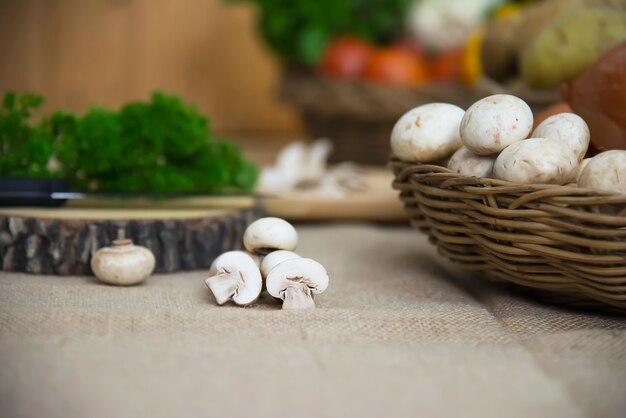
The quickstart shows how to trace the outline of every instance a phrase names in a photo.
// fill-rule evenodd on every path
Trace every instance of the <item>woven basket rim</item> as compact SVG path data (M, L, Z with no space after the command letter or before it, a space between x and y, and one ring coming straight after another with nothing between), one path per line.
M605 190L579 187L573 183L570 185L546 184L538 183L519 183L503 180L485 177L475 177L462 175L455 172L446 167L435 164L429 163L409 162L403 161L394 156L392 156L389 164L392 166L398 164L405 167L397 177L396 181L400 178L404 178L413 173L418 172L435 172L446 174L449 179L455 179L459 181L453 184L480 185L484 185L494 187L501 187L520 188L535 191L542 191L549 190L556 194L573 194L592 197L610 197L616 200L614 203L626 203L626 193L621 193ZM443 187L448 184L444 183Z
M289 80L314 82L319 85L324 84L330 84L340 86L346 86L371 87L377 89L382 89L392 91L410 91L418 94L425 92L437 91L443 89L458 90L470 92L481 91L488 91L492 94L505 93L513 94L517 93L523 96L529 97L530 100L547 101L553 102L555 95L561 96L561 89L536 89L525 86L517 87L508 87L485 76L481 77L476 83L471 85L460 82L456 83L437 81L410 86L406 86L374 82L366 79L353 79L334 77L307 70L286 68L281 72L281 81Z
M370 120L397 120L397 116L421 104L436 102L452 103L465 109L478 100L493 94L512 94L522 98L536 111L540 110L560 100L560 92L556 90L535 90L527 88L507 88L491 80L484 78L473 85L440 83L431 83L414 86L399 86L375 83L367 80L352 80L328 77L309 71L294 70L287 68L282 74L279 91L281 99L303 111Z

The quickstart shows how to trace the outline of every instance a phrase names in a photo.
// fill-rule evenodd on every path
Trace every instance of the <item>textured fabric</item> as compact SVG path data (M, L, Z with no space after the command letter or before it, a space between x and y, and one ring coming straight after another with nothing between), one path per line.
M243 308L233 306L217 307L203 283L204 272L155 276L139 287L121 288L99 284L91 277L61 277L2 274L0 281L0 417L173 417L216 416L317 417L346 416L369 417L403 416L440 417L622 417L626 415L626 320L615 316L570 311L544 305L461 272L441 258L419 233L411 229L358 225L309 225L298 227L301 237L300 254L322 261L332 275L329 289L316 300L318 309L304 312L288 312L266 295L254 306Z

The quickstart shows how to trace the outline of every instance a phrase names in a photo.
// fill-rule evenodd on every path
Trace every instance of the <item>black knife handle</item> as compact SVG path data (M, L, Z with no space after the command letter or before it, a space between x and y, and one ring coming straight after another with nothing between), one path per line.
M52 192L69 192L69 185L64 179L56 178L39 178L17 177L0 177L0 205L5 207L26 206L33 206L56 207L63 205L65 200L52 198Z

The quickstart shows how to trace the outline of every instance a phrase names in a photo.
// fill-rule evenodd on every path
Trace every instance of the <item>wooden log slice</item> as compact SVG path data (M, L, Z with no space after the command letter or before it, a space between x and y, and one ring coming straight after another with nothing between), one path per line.
M73 202L62 208L0 208L0 254L3 270L45 274L72 275L92 274L90 264L92 254L99 248L110 245L113 240L123 237L132 239L135 244L147 247L154 253L156 261L155 272L163 273L195 269L207 269L216 257L226 251L243 249L242 236L247 225L265 214L263 209L254 198L211 198L164 199L163 201L93 199Z

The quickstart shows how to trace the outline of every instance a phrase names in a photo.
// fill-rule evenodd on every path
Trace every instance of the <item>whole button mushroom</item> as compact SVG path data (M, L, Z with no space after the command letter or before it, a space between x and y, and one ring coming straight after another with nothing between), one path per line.
M239 305L246 305L255 301L260 295L262 288L262 278L257 264L253 258L248 254L242 251L229 251L219 256L213 263L210 269L211 277L205 279L205 283L213 294L218 304L221 305L231 300Z
M529 106L521 99L512 95L498 94L481 99L470 106L465 113L460 125L460 134L463 143L469 150L478 155L488 155L497 153L512 144L527 138L533 127L533 114Z
M501 152L494 164L494 178L518 183L535 184L565 184L575 179L579 165L578 156L561 141L543 138L531 138L511 145Z
M472 153L467 147L463 146L453 154L448 163L448 168L453 171L464 176L483 178L484 177L491 177L496 156L483 156Z
M284 261L297 258L301 258L301 256L294 252L290 251L283 250L279 250L270 253L266 256L263 259L260 266L261 273L263 278L267 278L270 271L278 264Z
M324 267L319 263L311 259L303 258L296 258L281 262L274 267L269 273L266 279L266 286L268 293L272 296L283 300L282 309L301 309L314 308L315 304L313 299L314 295L324 292L328 286L329 280L328 274Z
M581 161L584 157L590 144L590 131L585 121L579 116L573 113L560 113L549 117L539 124L533 132L531 136L535 138L546 138L558 140L563 142L574 151Z
M274 217L266 217L257 220L249 225L244 233L243 241L246 249L255 254L264 255L276 250L286 250L291 251L296 248L298 241L298 236L294 227L289 223L282 219Z
M592 159L593 158L586 158L584 159L583 159L579 166L576 176L576 182L578 182L580 178L581 175L588 164Z
M621 193L626 193L626 150L611 150L599 154L592 158L582 172L578 180L579 187L596 189Z
M400 159L407 162L432 162L449 156L462 146L459 131L459 126L464 114L464 110L457 106L445 103L430 103L415 108L404 114L396 123L391 134L391 147L394 154Z
M119 239L112 242L112 246L99 249L93 256L91 260L91 268L97 278L103 282L114 285L134 285L142 282L153 273L155 265L155 259L153 253L147 248L140 246L135 246L131 240L127 239Z

